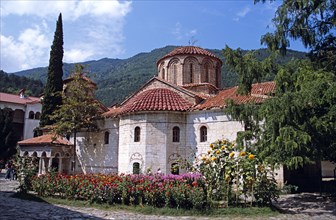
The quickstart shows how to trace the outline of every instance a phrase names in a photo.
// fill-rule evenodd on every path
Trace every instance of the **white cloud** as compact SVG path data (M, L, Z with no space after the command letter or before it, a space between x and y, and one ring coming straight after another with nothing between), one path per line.
M37 1L17 0L15 1L3 1L1 5L1 10L2 16L15 15L23 16L24 15L31 15L44 18L53 18L61 12L63 15L64 20L76 20L83 16L99 17L118 18L123 17L129 13L131 9L131 2L129 1L105 0L95 1L79 0L59 1L51 0Z
M7 37L1 34L1 66L15 67L15 68L20 70L35 67L41 62L41 57L48 57L48 48L50 48L50 43L47 36L42 32L40 27L36 25L32 28L25 29L19 36L18 39L15 39L11 36Z
M79 48L74 48L76 49L72 49L65 51L64 55L64 59L68 61L66 62L80 62L85 61L91 56L94 54L94 51L87 50L83 50Z
M174 29L173 29L172 33L178 41L179 40L185 40L187 38L193 38L197 33L197 29L188 30L183 28L180 22L177 22L175 25Z
M249 6L247 6L245 7L237 13L236 12L236 17L232 20L236 21L239 21L240 19L245 17L251 10Z
M52 43L55 24L59 13L62 12L64 39L64 62L81 62L90 59L98 59L104 57L114 57L124 53L123 44L124 39L123 30L125 23L125 17L132 10L131 1L103 0L96 1L80 0L72 0L66 1L62 0L28 1L30 0L19 1L2 1L1 6L1 11L2 23L6 26L6 18L11 19L14 17L22 20L23 16L27 20L35 22L38 18L42 20L40 26L24 27L26 29L18 36L1 33L1 51L1 64L0 69L4 69L5 71L12 72L29 68L48 65L50 47ZM29 52L34 50L34 53ZM50 31L49 26L52 27Z

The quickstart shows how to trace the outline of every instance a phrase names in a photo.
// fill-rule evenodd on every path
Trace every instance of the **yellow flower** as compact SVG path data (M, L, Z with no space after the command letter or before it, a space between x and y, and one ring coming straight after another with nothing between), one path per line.
M206 152L209 154L212 152L209 150Z
M243 150L241 153L240 151L240 156L245 156L246 154L245 150L244 152Z
M252 160L255 158L255 155L251 154L247 157Z
M210 144L210 148L213 149L214 148L213 144Z
M235 153L233 152L232 152L229 154L230 158L234 157Z
M216 152L217 155L221 153L220 152L218 149Z
M224 150L225 150L225 146L222 146L221 149Z
M214 161L216 160L216 157L211 157L211 160Z
M202 156L202 160L205 161L207 158L204 156Z

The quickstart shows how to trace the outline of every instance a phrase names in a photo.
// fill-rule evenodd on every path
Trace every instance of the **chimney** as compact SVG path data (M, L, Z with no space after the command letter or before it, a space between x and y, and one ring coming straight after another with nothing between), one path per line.
M21 99L25 98L25 89L22 89L19 91L19 94L20 98L23 98Z

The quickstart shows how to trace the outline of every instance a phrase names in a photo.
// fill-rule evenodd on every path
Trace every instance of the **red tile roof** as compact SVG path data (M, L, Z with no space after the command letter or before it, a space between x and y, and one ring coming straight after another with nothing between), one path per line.
M24 105L28 103L32 103L31 104L35 103L39 103L41 101L40 98L36 97L29 97L20 98L20 96L18 95L13 94L3 93L0 92L0 101L3 102L19 104L23 104Z
M162 111L166 110L173 111L186 111L193 105L180 96L180 95L173 91L169 89L161 88L157 88L159 89L154 89L146 90L136 95L127 101L122 107L121 113L144 111Z
M107 118L110 117L114 117L118 115L122 112L122 108L120 107L114 107L112 108L108 108L110 109L106 112L102 114L102 116Z
M251 94L249 95L238 95L237 90L238 87L234 87L220 91L216 96L208 98L202 103L198 105L193 108L195 110L200 110L216 108L222 108L226 106L226 101L230 99L236 104L243 104L255 102L253 103L259 103L263 102L266 98L268 98L270 94L274 92L275 88L275 83L273 82L265 82L263 83L253 84L252 87Z
M157 61L157 65L158 64L164 59L178 55L202 55L212 57L217 59L222 65L222 62L217 56L210 52L206 50L199 47L193 46L184 46L175 49Z
M20 141L17 143L21 146L28 145L45 145L49 144L56 145L65 145L69 146L73 145L73 144L64 138L57 136L56 140L54 140L52 139L56 136L53 134L47 134L37 137L35 137L33 138Z
M80 77L85 81L86 81L91 84L95 87L98 85L94 82L92 80L82 73L81 72ZM63 83L66 84L73 80L73 77L71 76L63 80Z

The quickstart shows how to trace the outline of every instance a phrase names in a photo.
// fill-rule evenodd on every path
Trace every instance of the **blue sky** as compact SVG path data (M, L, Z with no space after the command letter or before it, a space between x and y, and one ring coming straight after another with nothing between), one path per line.
M143 0L129 1L99 0L93 1L65 0L61 1L51 0L26 0L22 1L16 0L1 0L0 43L0 68L6 72L13 72L48 65L50 49L58 15L61 11L63 18L64 44L64 62L79 62L104 58L127 58L142 52L148 52L154 49L168 45L187 45L192 42L197 46L212 49L222 49L227 45L233 48L252 49L260 48L260 36L273 29L271 21L279 2L253 4L253 0L211 1L207 0L189 1L147 1ZM291 49L303 51L303 46L299 43L292 42Z

